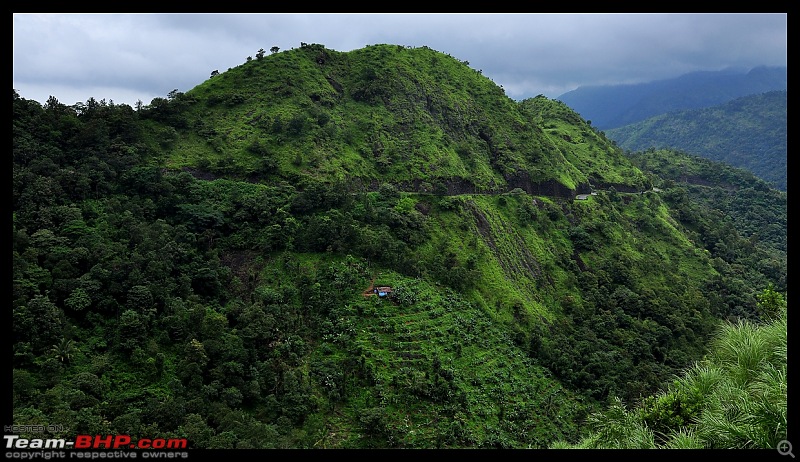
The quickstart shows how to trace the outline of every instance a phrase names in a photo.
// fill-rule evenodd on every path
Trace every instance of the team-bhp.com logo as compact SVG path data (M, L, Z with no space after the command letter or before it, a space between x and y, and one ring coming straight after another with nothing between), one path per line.
M144 438L133 441L129 435L77 435L74 441L69 441L62 439L21 438L17 435L4 435L7 449L64 449L68 448L81 449L187 449L187 442L186 438L176 438L168 439L162 438L148 439Z

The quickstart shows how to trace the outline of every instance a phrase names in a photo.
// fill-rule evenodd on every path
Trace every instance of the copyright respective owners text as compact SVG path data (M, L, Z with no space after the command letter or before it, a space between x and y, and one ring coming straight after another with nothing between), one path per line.
M7 431L17 432L3 435L4 455L6 459L29 460L78 459L183 459L189 458L188 443L185 438L133 438L129 435L122 434L110 435L95 435L79 434L72 437L60 437L65 432L56 426L22 426L14 425L3 427Z
M76 450L20 450L6 451L4 455L6 459L27 460L76 459L74 460L103 459L189 459L189 451L164 451L130 450L126 451L102 450L97 450L86 451Z

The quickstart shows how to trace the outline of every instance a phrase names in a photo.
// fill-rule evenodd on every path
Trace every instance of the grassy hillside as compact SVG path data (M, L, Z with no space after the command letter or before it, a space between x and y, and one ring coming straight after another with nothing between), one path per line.
M573 191L587 184L591 174L601 181L632 185L642 181L642 175L633 170L616 178L603 178L612 171L600 163L594 169L572 164L577 160L563 144L565 133L541 128L535 121L535 113L525 112L489 79L459 60L426 47L412 49L394 45L376 45L344 54L313 44L249 61L228 72L217 75L183 95L173 105L185 106L176 146L164 161L169 167L198 166L215 169L244 176L293 178L310 176L326 181L358 178L366 184L387 183L422 192L505 192L520 184L528 193L544 188ZM611 151L607 144L595 149ZM573 143L581 143L580 134Z
M139 109L93 101L71 108L53 100L42 106L13 95L13 424L64 424L58 435L125 433L135 438L186 438L191 448L544 448L556 441L579 441L585 417L616 397L633 404L668 383L674 374L706 354L707 342L722 318L759 319L757 295L767 281L785 290L785 254L779 230L760 244L740 231L758 228L764 206L783 224L780 199L765 193L758 203L740 203L736 224L714 230L705 203L631 159L562 103L539 98L517 103L467 64L431 49L378 45L344 54L306 43L299 48L252 59L184 93L175 91ZM364 292L375 285L392 288L387 297Z

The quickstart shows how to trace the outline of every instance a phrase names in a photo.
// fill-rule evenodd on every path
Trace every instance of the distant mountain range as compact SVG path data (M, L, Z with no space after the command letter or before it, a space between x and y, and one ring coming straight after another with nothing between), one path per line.
M671 112L653 117L627 126L606 130L606 136L616 142L620 147L633 151L655 148L668 148L682 150L711 160L720 161L732 166L746 169L781 190L786 190L787 172L787 90L745 96L716 106L700 109Z
M660 80L641 84L579 87L556 98L566 104L599 129L607 130L635 123L660 114L675 111L704 108L721 104L743 96L787 89L787 68L759 66L749 70L739 69L728 69L720 71L690 73L671 79Z

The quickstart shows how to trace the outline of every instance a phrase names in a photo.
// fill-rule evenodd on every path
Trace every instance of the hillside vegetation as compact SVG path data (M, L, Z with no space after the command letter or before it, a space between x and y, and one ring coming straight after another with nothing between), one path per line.
M759 321L758 295L770 282L780 294L786 291L785 197L752 177L743 202L720 201L741 183L696 192L680 178L669 179L629 156L562 103L539 97L517 103L468 64L428 48L377 45L343 53L304 43L300 48L256 56L184 93L176 91L136 108L93 100L69 107L52 98L43 106L13 94L13 424L63 424L58 436L125 433L134 438L185 437L192 448L545 448L557 441L579 442L587 416L617 398L632 406L669 383L676 373L700 359L723 319ZM726 226L715 227L712 218L739 211ZM367 290L378 285L392 288L385 298ZM593 192L585 201L575 194Z
M155 111L153 118L170 122L169 112L185 106L178 123L187 129L164 162L169 167L195 166L216 167L223 172L262 178L271 174L295 181L314 179L327 181L356 178L367 184L390 183L402 189L423 192L506 192L518 186L531 193L542 191L567 194L567 190L586 189L591 180L644 188L644 176L621 160L620 154L607 143L593 145L600 154L591 164L572 164L581 158L571 153L563 142L569 134L556 124L544 128L489 79L454 58L425 47L413 49L392 45L377 45L343 54L314 44L249 61L230 72L219 74L176 99L167 111ZM583 136L596 136L583 124L572 144L583 144ZM539 104L556 105L551 100Z
M624 149L632 151L641 151L651 148L661 149L668 148L692 153L696 155L733 166L746 169L778 189L786 191L787 171L787 91L775 91L742 97L715 107L661 114L641 122L605 131L606 135Z
M589 417L586 422L592 431L576 445L557 441L551 448L644 449L776 449L787 436L787 336L786 301L769 286L759 297L760 306L767 314L767 322L762 324L743 321L723 325L713 338L709 356L688 369L663 391L630 409L618 401L608 408Z

